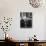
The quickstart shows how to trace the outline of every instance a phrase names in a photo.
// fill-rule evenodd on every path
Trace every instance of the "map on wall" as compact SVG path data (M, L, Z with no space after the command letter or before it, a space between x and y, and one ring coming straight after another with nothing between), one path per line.
M20 27L23 28L32 28L32 12L20 12Z

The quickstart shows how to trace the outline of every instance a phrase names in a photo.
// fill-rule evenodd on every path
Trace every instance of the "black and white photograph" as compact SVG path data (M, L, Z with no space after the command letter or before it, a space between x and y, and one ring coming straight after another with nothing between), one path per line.
M20 22L20 27L23 28L32 28L32 12L20 12L20 19L21 17Z

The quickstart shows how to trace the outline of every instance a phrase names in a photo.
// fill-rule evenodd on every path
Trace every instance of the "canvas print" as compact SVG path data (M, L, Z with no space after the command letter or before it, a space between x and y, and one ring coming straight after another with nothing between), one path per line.
M21 17L20 22L20 27L23 28L32 28L32 12L20 12L20 19Z

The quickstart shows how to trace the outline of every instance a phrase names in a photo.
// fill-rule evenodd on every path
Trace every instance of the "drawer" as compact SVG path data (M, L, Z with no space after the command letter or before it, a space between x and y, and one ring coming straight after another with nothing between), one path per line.
M28 43L24 43L24 46L28 46Z
M46 46L46 43L39 43L38 46Z
M43 43L43 46L46 46L46 43Z
M28 43L16 43L16 46L28 46Z
M38 46L43 46L43 44L38 44Z

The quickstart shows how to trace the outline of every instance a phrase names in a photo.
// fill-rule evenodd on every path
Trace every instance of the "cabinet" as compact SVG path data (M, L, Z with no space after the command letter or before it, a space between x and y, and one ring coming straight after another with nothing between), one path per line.
M38 46L46 46L46 43L39 43Z

